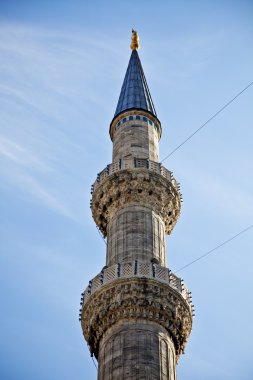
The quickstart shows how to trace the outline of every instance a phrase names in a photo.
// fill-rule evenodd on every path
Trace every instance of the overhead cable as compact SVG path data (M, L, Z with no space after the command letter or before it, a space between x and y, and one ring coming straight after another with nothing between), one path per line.
M97 226L96 227L100 236L106 245L106 241L104 237Z
M213 115L203 124L196 130L190 135L181 143L175 148L165 157L163 159L161 162L161 163L168 159L171 156L181 147L187 142L196 134L202 129L211 121L217 116L224 110L233 102L243 93L253 84L253 80L252 82L248 84L245 88L238 93L228 102L223 106Z
M183 270L184 269L190 266L196 262L200 260L209 255L220 248L221 247L233 240L239 236L246 232L252 228L253 228L253 224L249 226L235 235L231 237L225 241L215 247L202 255L198 257L192 261L187 264L183 266L174 272L176 273Z
M93 363L96 369L98 370L97 366L94 360L93 356L91 356Z

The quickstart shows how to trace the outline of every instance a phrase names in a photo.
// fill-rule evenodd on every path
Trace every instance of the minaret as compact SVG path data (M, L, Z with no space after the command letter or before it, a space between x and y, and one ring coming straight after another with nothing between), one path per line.
M120 95L116 111L110 126L110 136L113 143L112 163L99 173L95 182L92 186L91 210L95 223L107 241L106 264L99 274L90 281L81 299L80 319L84 336L89 346L91 354L98 359L98 380L128 380L132 379L159 380L176 380L176 364L180 355L184 350L192 325L193 310L190 293L181 279L166 268L165 234L170 234L179 217L181 205L181 197L179 185L171 172L159 163L159 148L158 143L162 133L161 124L156 113L137 50L139 46L138 35L133 30L131 47L132 52Z

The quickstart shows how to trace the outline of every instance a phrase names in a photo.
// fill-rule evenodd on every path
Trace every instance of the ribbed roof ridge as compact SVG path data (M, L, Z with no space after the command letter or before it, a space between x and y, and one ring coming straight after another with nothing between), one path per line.
M114 118L119 114L129 109L142 109L147 111L151 113L156 117L157 117L154 105L151 96L144 73L139 56L137 50L133 50L130 59L124 80L118 102Z

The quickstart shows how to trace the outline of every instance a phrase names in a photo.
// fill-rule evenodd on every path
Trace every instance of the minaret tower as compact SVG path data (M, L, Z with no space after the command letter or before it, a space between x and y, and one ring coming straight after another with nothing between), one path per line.
M90 281L81 299L80 319L84 336L89 346L91 354L98 359L98 380L159 380L176 380L176 363L185 346L192 327L193 312L190 293L181 279L166 268L165 234L170 234L179 217L181 205L181 197L179 185L171 172L159 163L159 150L158 143L162 133L161 125L156 113L137 50L139 47L138 34L133 30L131 46L132 52L120 95L116 111L110 126L110 136L113 143L112 163L99 173L95 182L92 186L91 210L95 223L107 241L106 264L99 274Z

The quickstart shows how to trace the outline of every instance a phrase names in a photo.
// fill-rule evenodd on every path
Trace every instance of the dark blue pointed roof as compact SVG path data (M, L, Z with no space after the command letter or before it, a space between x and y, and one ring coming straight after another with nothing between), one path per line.
M141 109L149 112L157 117L156 113L149 89L147 83L143 70L139 56L137 50L133 50L130 59L124 80L121 91L116 110L114 118L118 115L127 110L132 109Z

